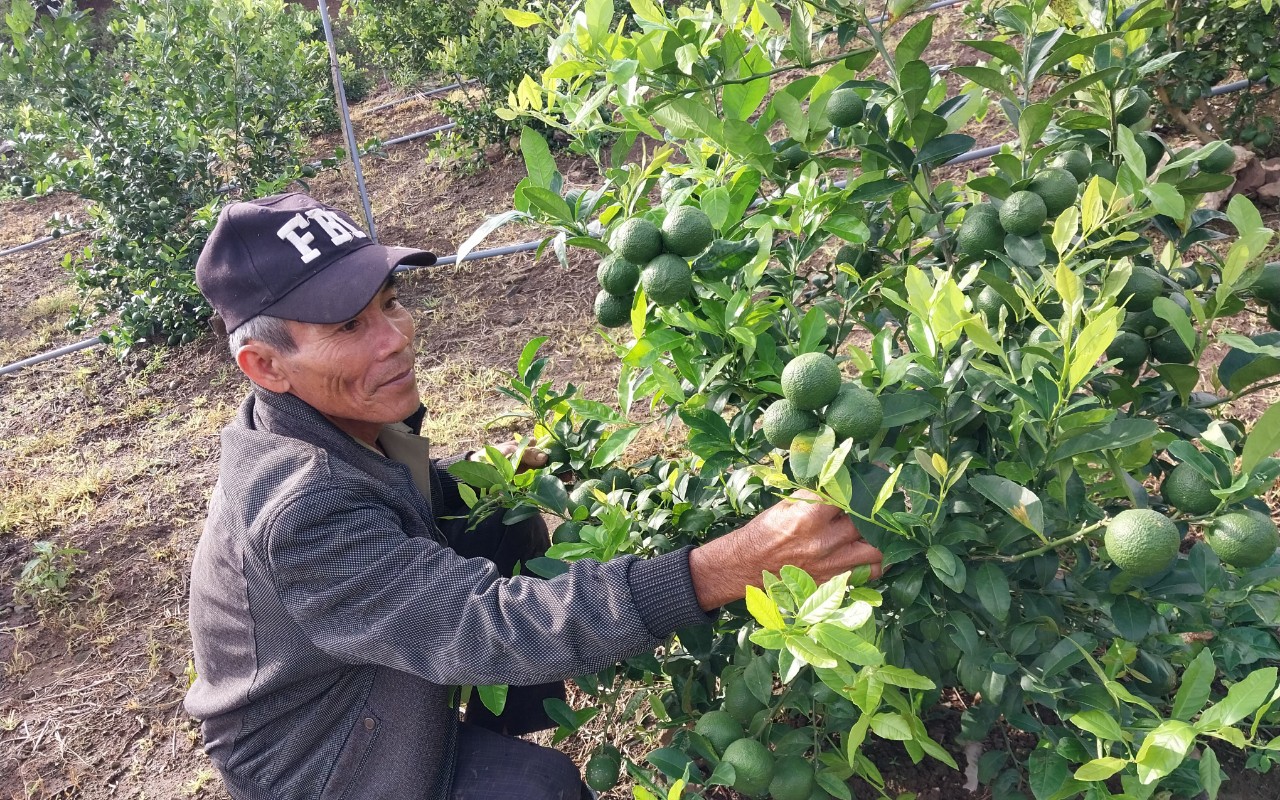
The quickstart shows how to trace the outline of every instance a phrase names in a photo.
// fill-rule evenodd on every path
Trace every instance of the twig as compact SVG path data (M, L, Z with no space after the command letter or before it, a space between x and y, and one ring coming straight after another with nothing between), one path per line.
M1189 132L1193 134L1203 145L1214 141L1214 137L1195 121L1183 110L1173 103L1166 88L1159 86L1156 90L1158 98L1172 119ZM1205 107L1202 111L1206 112L1208 117L1213 120L1213 113ZM1197 103L1198 108L1202 104L1202 100Z

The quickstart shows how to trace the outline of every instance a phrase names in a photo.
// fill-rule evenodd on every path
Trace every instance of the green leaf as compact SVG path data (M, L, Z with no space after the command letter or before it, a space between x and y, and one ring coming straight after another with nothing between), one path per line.
M1161 183L1153 183L1144 187L1143 192L1151 201L1157 213L1170 217L1177 222L1185 218L1187 211L1187 200L1172 185Z
M756 586L747 586L745 599L748 611L765 629L780 630L785 629L786 625L776 602Z
M934 18L932 15L927 15L903 35L895 51L894 58L896 63L903 64L920 58L932 38Z
M516 27L521 28L528 28L543 23L542 18L535 13L516 9L502 8L501 10L504 17Z
M870 723L872 731L881 738L894 741L906 741L912 739L911 726L902 715L895 712L883 712L872 716Z
M1089 432L1073 437L1062 443L1051 453L1050 461L1057 461L1084 453L1092 453L1104 450L1113 450L1126 448L1144 441L1158 434L1160 429L1156 422L1146 419L1119 418L1103 429Z
M1028 775L1032 792L1036 800L1059 800L1074 796L1085 787L1071 776L1068 762L1059 755L1051 750L1040 748L1033 751L1028 760Z
M1097 368L1097 363L1113 341L1118 330L1123 312L1120 308L1112 307L1100 314L1086 325L1073 345L1071 355L1068 379L1070 389L1077 387Z
M1077 769L1074 775L1074 779L1087 782L1106 780L1127 766L1129 762L1125 759L1113 757L1103 757L1087 762Z
M819 623L809 630L814 635L819 643L836 655L853 664L860 666L881 666L884 661L883 654L871 643L854 632L830 623Z
M1205 710L1196 724L1196 730L1209 731L1234 725L1252 714L1266 702L1277 682L1277 667L1269 667L1254 671L1228 689L1226 698Z
M1018 131L1023 150L1030 150L1043 135L1053 117L1054 107L1048 103L1038 102L1030 105L1023 109L1018 121Z
M729 220L729 215L731 199L728 189L723 186L715 186L703 193L700 199L700 207L709 217L713 226L718 229L723 228Z
M1068 721L1085 731L1093 735L1104 742L1122 742L1127 741L1131 738L1123 730L1113 716L1109 713L1094 709L1071 715Z
M488 488L505 485L505 478L498 468L491 464L463 459L450 465L447 471L456 478L472 486L480 488Z
M807 624L813 624L824 620L841 606L847 588L848 573L842 573L822 584L808 597L802 603L795 613L798 620Z
M789 635L786 639L786 647L798 660L817 668L831 669L838 666L838 662L832 654L819 644L802 635Z
M815 431L807 431L796 436L791 445L789 460L794 475L799 482L811 481L817 478L827 458L835 447L835 432L828 426L822 425Z
M520 150L529 177L535 186L549 190L553 188L554 179L558 174L555 162L545 139L539 133L528 127L524 127L521 132L520 143Z
M1136 757L1139 781L1145 785L1151 785L1161 778L1169 774L1182 763L1195 740L1195 731L1188 723L1177 720L1166 720L1160 724L1147 735Z
M487 710L496 716L502 713L507 699L509 686L505 685L489 685L476 687L481 701Z
M977 568L974 579L979 599L985 609L999 622L1003 622L1007 619L1011 602L1011 594L1008 580L1003 570L996 564L988 561L983 563Z
M909 669L885 665L878 668L874 673L875 677L884 683L906 689L929 690L936 688L936 684L925 676L920 675Z
M1044 533L1044 521L1042 505L1040 499L1034 492L1007 479L996 475L978 475L970 478L969 482L972 487L1023 525L1041 535Z
M1180 684L1171 709L1171 716L1175 719L1188 722L1202 709L1209 698L1213 681L1216 675L1216 668L1212 654L1206 647L1194 659L1182 675Z
M1272 404L1254 424L1244 444L1241 459L1241 472L1249 475L1263 460L1276 454L1280 449L1280 404Z
M611 463L617 456L621 455L640 432L640 426L633 426L613 430L601 443L592 458L591 466L598 467Z
M1199 763L1198 771L1201 784L1208 796L1208 800L1217 800L1220 789L1223 782L1221 769L1215 751L1206 744L1203 748Z
M1153 304L1153 310L1159 317L1168 322L1188 349L1194 349L1196 342L1196 334L1189 317L1175 302L1167 297L1156 297Z
M1230 335L1219 335L1219 340L1232 346L1218 366L1218 380L1227 388L1235 392L1254 384L1280 374L1280 356L1266 352L1273 346L1280 343L1280 331L1247 338Z
M960 574L964 567L957 556L946 547L942 545L932 545L927 552L927 558L935 573L940 577L954 577Z

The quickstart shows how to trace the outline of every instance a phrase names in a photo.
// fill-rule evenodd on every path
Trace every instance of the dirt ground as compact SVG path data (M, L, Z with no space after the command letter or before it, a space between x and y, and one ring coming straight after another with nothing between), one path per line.
M0 377L0 779L0 798L227 798L200 747L198 729L179 707L192 670L186 616L188 567L216 475L219 430L230 420L248 385L213 334L187 348L143 353L124 365L101 349L92 349ZM576 254L566 270L552 258L523 255L407 274L402 295L418 323L420 387L430 410L426 431L439 453L459 452L487 440L505 440L517 426L501 415L510 406L496 390L528 339L548 335L553 380L576 382L590 398L604 399L616 381L617 362L591 319L595 259ZM448 144L424 138L363 161L380 241L450 254L488 214L507 208L524 170L518 156L499 146L473 158L465 173L448 165ZM76 299L61 259L88 241L82 233L0 260L0 365L81 340L62 328ZM41 237L54 213L85 222L85 209L74 197L54 196L0 203L0 250ZM899 749L881 764L896 791L914 791L918 800L982 800L963 789L963 776L931 761L913 766ZM386 139L443 123L433 100L418 100L373 114L384 93L354 109L359 139ZM41 541L66 555L66 598L47 604L14 597L12 588ZM349 167L323 173L308 184L312 194L360 216ZM941 14L934 62L974 63L976 54L952 41L962 36L958 9ZM1223 790L1228 800L1269 800L1276 792L1244 773ZM971 130L980 146L1004 140L1006 123L995 111ZM562 157L561 168L575 186L595 182L584 163ZM560 745L580 758L602 734L588 730ZM512 228L492 236L488 246L536 238L534 231ZM340 139L333 133L313 141L313 155L329 153ZM954 720L944 712L929 723L942 742ZM652 432L650 447L670 446L661 431ZM863 785L854 789L860 800L874 795Z

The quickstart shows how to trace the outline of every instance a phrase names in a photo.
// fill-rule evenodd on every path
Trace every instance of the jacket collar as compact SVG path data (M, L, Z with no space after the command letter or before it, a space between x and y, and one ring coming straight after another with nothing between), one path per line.
M408 468L363 445L336 426L313 407L291 394L279 394L254 384L252 394L246 401L246 426L306 442L390 485L413 484Z

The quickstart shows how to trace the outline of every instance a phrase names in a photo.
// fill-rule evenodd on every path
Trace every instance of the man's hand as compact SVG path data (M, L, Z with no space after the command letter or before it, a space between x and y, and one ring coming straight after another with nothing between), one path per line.
M700 607L708 611L744 597L747 585L762 586L761 572L778 573L782 566L789 564L802 569L820 583L836 575L858 566L870 566L874 577L880 576L882 553L862 539L849 515L835 507L818 503L818 496L806 491L801 491L758 516L742 528L694 549L690 554L690 568Z
M547 464L547 456L543 451L531 447L525 449L521 457L520 463L517 467L517 472L522 472L531 469L539 468ZM520 448L516 442L507 442L493 446L509 459ZM485 455L483 450L471 452L468 460L477 461L483 461Z

